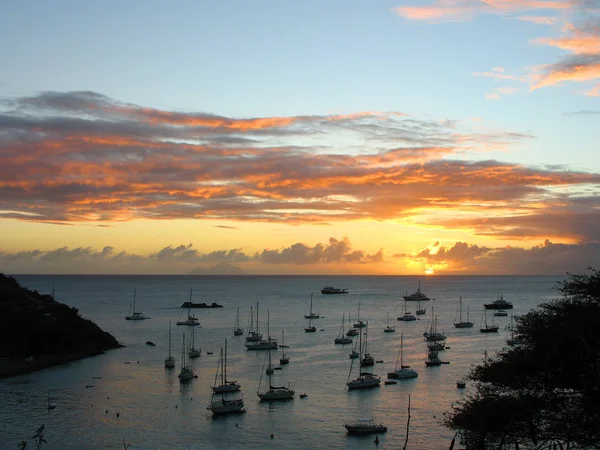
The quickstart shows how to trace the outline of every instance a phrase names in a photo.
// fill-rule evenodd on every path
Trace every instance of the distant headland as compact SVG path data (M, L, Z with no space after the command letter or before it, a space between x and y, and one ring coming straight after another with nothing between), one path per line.
M51 295L41 294L23 287L12 277L0 273L0 379L26 373L92 356L101 354L108 350L123 347L112 335L104 331L91 321L80 316L77 309L55 301Z

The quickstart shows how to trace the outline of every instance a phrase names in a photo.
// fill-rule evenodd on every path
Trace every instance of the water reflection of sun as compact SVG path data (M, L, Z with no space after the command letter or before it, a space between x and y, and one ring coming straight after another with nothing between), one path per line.
M433 275L434 273L434 269L431 267L430 267L426 269L425 272L426 275Z

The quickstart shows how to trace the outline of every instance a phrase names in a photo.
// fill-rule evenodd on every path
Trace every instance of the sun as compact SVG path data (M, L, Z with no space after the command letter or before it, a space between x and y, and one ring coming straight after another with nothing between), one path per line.
M431 267L430 267L426 269L425 272L426 275L433 275L434 273L434 269Z

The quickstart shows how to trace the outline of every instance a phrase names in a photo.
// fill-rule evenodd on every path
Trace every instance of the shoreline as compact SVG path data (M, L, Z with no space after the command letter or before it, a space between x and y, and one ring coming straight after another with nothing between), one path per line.
M45 369L65 365L72 362L104 354L104 350L99 352L85 353L76 353L60 355L42 355L35 357L31 360L21 359L16 360L5 357L0 359L0 380L4 380L18 376L36 372ZM124 348L122 346L118 348Z

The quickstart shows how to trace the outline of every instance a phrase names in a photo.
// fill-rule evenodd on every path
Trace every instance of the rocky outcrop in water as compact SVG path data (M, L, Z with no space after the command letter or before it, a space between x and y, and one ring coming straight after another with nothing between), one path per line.
M12 277L0 273L0 378L7 377L29 372L95 355L101 354L108 350L123 347L112 335L104 331L91 321L80 316L77 309L55 301L51 295L46 295L24 288Z

